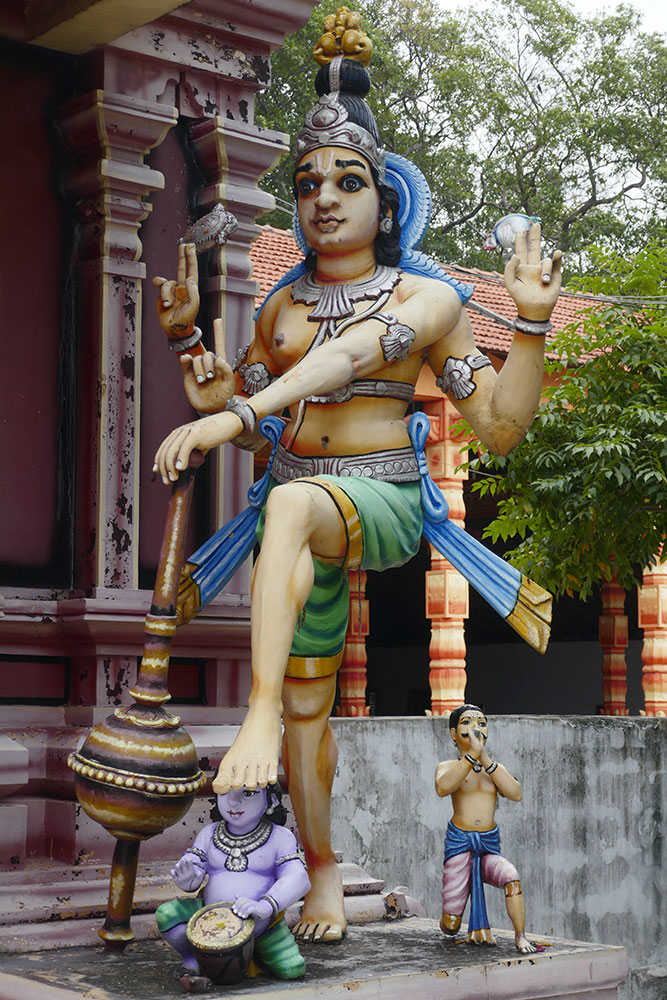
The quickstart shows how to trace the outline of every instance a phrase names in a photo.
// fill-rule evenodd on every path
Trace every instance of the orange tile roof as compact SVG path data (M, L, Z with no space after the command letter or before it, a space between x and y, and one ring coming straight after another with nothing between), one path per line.
M286 272L303 258L291 233L266 226L250 249L254 275L260 284L260 294L257 299L258 307L272 287ZM502 276L497 272L456 266L445 268L452 276L475 285L472 302L511 321L516 317L516 308L504 286ZM490 317L483 315L469 305L468 311L477 347L505 358L512 342L512 330ZM581 303L576 295L561 294L557 302L551 318L555 329L560 329L574 320Z

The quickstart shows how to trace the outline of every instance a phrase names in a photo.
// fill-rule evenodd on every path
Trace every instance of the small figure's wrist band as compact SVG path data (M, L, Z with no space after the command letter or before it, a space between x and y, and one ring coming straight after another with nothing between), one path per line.
M192 333L187 336L177 340L173 339L168 339L168 347L170 351L181 353L185 352L198 345L201 341L203 336L201 329L195 326Z
M464 758L472 767L474 772L478 773L482 770L482 766L480 762L471 756L470 754L466 753Z
M536 321L528 320L518 315L514 322L515 329L523 334L535 336L542 336L549 332L552 328L552 324L549 320L543 321Z
M243 436L252 435L255 430L257 423L257 415L247 401L238 396L232 396L225 406L225 410L232 412L240 419L243 425Z
M492 761L489 766L485 768L486 773L490 775L494 773L498 766L498 762Z
M279 906L275 899L271 895L267 894L263 894L258 898L265 900L271 905L272 909L272 914L270 919L274 920L278 914L280 910Z

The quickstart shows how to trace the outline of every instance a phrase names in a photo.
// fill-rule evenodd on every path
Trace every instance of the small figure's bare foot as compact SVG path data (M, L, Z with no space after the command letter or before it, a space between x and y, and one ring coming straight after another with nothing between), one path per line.
M224 794L232 788L238 789L244 787L255 789L277 781L279 754L281 739L281 706L281 704L250 709L231 747L222 760L213 784L214 794Z
M333 858L331 862L309 872L312 886L305 899L303 911L299 923L292 929L296 940L330 943L341 941L346 933L347 924L344 913L342 884L336 862Z
M496 945L496 941L489 928L483 928L481 929L469 931L466 939L468 944L479 945L485 944L491 946Z
M175 977L182 987L185 992L192 993L203 993L211 984L211 980L203 975L199 972L185 966L183 966L176 972Z
M537 949L534 945L529 942L523 933L517 933L515 936L515 946L518 952L522 954L536 953Z
M445 935L451 936L455 936L459 929L462 921L462 916L443 913L439 924L440 928Z

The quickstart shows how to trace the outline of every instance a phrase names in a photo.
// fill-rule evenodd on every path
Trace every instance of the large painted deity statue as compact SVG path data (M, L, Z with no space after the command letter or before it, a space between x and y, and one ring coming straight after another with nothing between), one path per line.
M199 303L195 246L181 247L176 281L157 278L160 323L181 356L187 397L202 417L174 430L159 447L154 465L166 482L175 481L195 451L204 453L227 442L255 451L266 443L260 429L276 443L268 475L252 499L261 547L252 584L252 684L247 715L214 780L216 793L275 782L281 750L312 884L295 935L306 940L338 941L345 932L342 889L330 840L330 794L338 754L329 721L344 644L348 605L347 570L358 567L379 570L403 564L417 552L423 533L437 544L510 622L540 649L546 644L549 596L510 568L488 567L487 552L448 522L442 497L429 479L423 455L424 429L418 420L410 433L404 419L422 364L430 365L440 386L489 449L504 455L522 439L536 412L542 384L544 341L560 284L560 255L541 260L539 225L519 234L504 279L518 310L514 343L499 375L476 348L464 305L472 292L415 249L428 226L429 190L419 171L400 157L383 151L374 118L364 98L370 88L370 45L356 18L343 8L331 19L315 53L322 64L314 83L319 97L298 136L294 180L297 209L296 234L307 258L270 293L259 314L253 340L232 367L203 348L195 321ZM182 590L181 616L193 615L229 577L236 565L224 530L189 560ZM271 415L290 413L285 426ZM238 524L232 538L238 553Z

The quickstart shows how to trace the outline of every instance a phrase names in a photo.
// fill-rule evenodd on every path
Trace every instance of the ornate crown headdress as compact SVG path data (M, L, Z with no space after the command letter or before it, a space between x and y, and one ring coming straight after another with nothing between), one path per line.
M339 7L335 15L328 15L324 21L324 32L318 40L313 53L315 60L323 67L328 65L328 93L322 94L319 101L306 115L304 125L296 139L296 157L298 161L308 152L319 147L334 145L357 150L376 168L380 181L385 180L385 155L376 138L368 129L351 120L348 109L341 100L341 80L344 70L344 60L351 60L360 64L367 79L366 93L370 86L370 76L367 69L372 53L372 42L361 28L361 16L345 7ZM363 97L355 95L357 100L363 101Z

